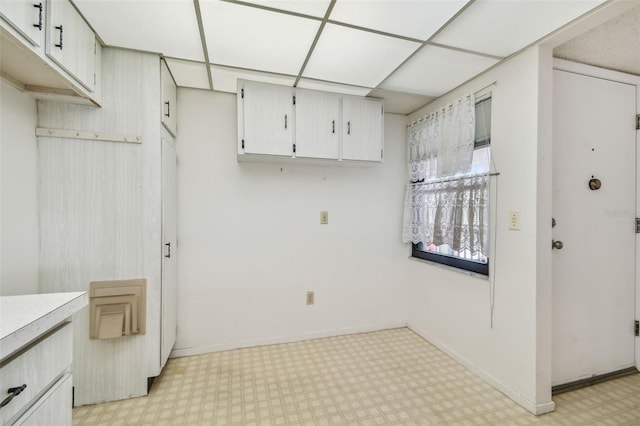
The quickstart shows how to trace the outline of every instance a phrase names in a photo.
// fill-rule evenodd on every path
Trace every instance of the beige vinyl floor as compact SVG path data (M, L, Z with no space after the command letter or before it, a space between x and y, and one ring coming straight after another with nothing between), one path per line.
M395 425L640 425L640 373L555 396L556 412L535 417L407 328L226 351L169 360L161 375L156 380L148 396L75 408L73 412L73 425Z

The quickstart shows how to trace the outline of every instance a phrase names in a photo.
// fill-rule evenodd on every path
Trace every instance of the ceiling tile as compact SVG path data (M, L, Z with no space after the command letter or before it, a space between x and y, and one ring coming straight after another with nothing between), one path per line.
M493 0L477 0L432 40L437 43L493 55L505 57L529 45L590 10L605 0L582 0L578 1L558 0L525 0L515 1Z
M177 86L204 89L209 89L209 83L206 63L187 61L170 58L164 58L176 82Z
M302 88L330 92L360 96L366 96L371 90L371 88L354 86L332 83L302 78L296 87Z
M237 93L237 80L242 79L282 85L291 86L295 83L296 77L292 76L281 75L233 68L218 66L211 66L213 85L213 90L233 93Z
M384 104L385 112L390 113L394 113L406 115L424 106L436 98L435 97L398 92L379 89L375 89L369 93L368 97L380 98L384 100Z
M336 21L385 32L423 40L426 40L442 26L466 4L468 0L426 1L405 0L383 1L339 0L335 5L330 16L330 21Z
M440 96L500 61L482 56L434 46L425 46L384 82L379 86L383 89L422 94L429 96Z
M297 75L302 65L319 27L320 21L265 10L231 3L216 1L201 1L200 3L209 56L211 63L280 73Z
M303 1L297 0L250 0L245 2L272 8L291 12L323 18L327 10L331 0L307 0Z
M203 62L204 56L193 1L189 0L159 1L151 2L138 0L134 1L116 0L75 0L74 3L79 9L105 43L109 46L125 47L130 49L161 53L167 56L176 57Z
M421 45L418 43L381 35L327 23L322 33L303 74L306 77L346 84L370 87L374 87Z

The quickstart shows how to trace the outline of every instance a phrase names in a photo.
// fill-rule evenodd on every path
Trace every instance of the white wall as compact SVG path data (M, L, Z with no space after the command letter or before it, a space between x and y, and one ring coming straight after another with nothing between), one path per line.
M484 279L420 262L411 262L407 265L409 280L409 326L532 412L542 413L553 409L550 390L550 271L538 270L538 265L549 264L550 242L550 203L538 200L550 196L550 179L538 176L550 172L550 163L539 159L549 151L549 118L545 115L539 120L539 106L543 107L550 93L547 72L551 70L551 51L532 48L433 103L408 119L414 119L469 92L476 91L497 80L492 90L492 147L495 169L501 175L492 178L491 233L490 280ZM521 211L521 231L507 230L508 211ZM493 324L490 297L492 290L494 295ZM540 73L541 63L545 71ZM537 247L549 247L546 251Z
M237 163L236 95L185 89L178 89L178 141L179 221L178 262L179 268L178 335L173 357L231 348L406 325L406 278L408 249L400 241L405 169L405 116L385 115L385 163L361 167L336 167L279 163ZM306 290L315 290L315 306L305 306ZM329 225L319 225L320 210L329 211Z
M37 146L35 132L37 117L36 101L28 95L19 91L4 81L0 81L0 98L0 185L1 224L0 235L0 296L38 293L38 248L37 181Z

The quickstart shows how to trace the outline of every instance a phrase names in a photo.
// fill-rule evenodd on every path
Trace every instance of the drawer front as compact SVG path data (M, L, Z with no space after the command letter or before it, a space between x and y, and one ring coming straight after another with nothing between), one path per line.
M72 426L72 383L71 374L65 374L62 378L58 380L52 388L41 398L22 416L14 424L14 426Z
M6 361L2 362L0 369L0 398L4 399L9 388L17 387L27 384L26 388L10 402L0 409L0 424L3 424L17 415L23 412L59 378L71 364L73 351L73 336L71 323L67 323L29 347L24 351Z

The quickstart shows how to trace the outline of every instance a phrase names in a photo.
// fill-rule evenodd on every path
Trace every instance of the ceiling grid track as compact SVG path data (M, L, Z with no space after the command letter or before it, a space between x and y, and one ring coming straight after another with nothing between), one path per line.
M127 3L128 13L123 15L105 2L86 0L70 0L86 20L104 46L158 54L171 62L170 69L180 86L235 94L235 79L242 78L295 87L383 98L393 107L393 112L408 114L488 71L534 45L553 39L563 46L569 45L558 37L564 29L612 6L602 22L627 11L640 10L632 5L622 5L610 0L592 0L567 4L561 0L545 2L488 2L472 0L453 0L446 2L414 2L410 0L383 0L366 4L344 0L288 1L258 0L195 0L187 2L158 2L152 13L153 20L166 24L142 28L136 23L150 14L144 0L115 0L111 3Z
M214 89L211 71L211 67L206 40L199 1L200 0L193 0L194 8L196 15L197 22L202 45L205 63L209 84L209 89L214 91Z
M422 42L422 46L418 48L402 62L389 74L388 74L386 78L379 82L377 87L379 87L383 84L395 73L408 62L420 51L426 46L430 44L433 39L439 34L452 22L468 9L476 0L471 0L466 4L443 25L426 40L427 41ZM447 48L452 48L447 46L441 45L437 45L440 47ZM467 51L468 53L472 53L479 54L478 52Z
M323 19L318 30L310 48L307 54L299 72L294 83L293 87L297 87L297 86L318 42L321 35L331 13L334 7L337 0L331 0Z

